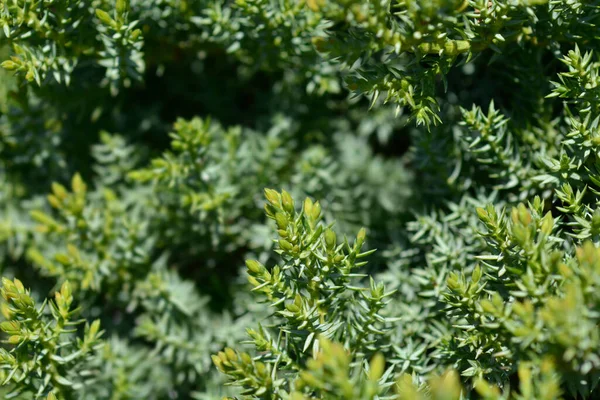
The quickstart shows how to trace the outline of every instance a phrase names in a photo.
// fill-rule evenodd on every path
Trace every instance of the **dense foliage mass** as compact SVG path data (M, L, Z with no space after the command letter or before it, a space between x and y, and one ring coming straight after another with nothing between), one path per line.
M555 0L0 0L0 243L1 301L0 396L22 399L248 399L546 400L600 398L600 1Z

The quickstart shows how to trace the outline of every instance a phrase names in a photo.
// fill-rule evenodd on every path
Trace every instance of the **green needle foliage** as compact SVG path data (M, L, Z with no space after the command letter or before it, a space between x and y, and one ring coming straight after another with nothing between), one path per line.
M4 278L0 289L3 300L2 305L2 313L6 320L0 324L0 329L9 336L6 342L11 350L2 349L0 355L3 372L3 384L14 388L6 394L6 398L14 398L28 392L36 398L57 396L67 399L71 398L89 382L94 379L95 371L89 364L96 351L102 346L99 320L94 321L91 325L86 324L82 339L73 337L76 329L83 321L73 319L78 310L72 308L73 297L69 283L65 282L55 294L55 299L48 302L44 301L41 306L37 307L29 292L17 278L13 281ZM50 315L43 313L47 305L50 309Z
M600 1L578 0L0 0L0 272L3 276L0 333L0 397L59 400L266 399L570 400L600 398L600 363Z
M379 314L391 293L387 293L382 285L371 282L368 288L354 286L354 281L362 276L356 270L366 263L361 260L373 251L360 252L365 240L365 229L360 230L352 244L346 239L338 243L336 232L320 223L321 205L307 197L300 213L296 212L294 202L289 193L265 189L268 202L265 207L267 216L276 221L279 238L276 252L281 256L282 264L274 267L270 271L258 261L248 259L246 263L253 291L261 294L274 310L274 321L264 322L257 330L249 329L248 333L257 350L262 352L258 360L252 360L245 352L241 356L241 363L230 363L237 360L238 355L230 349L212 358L220 370L232 376L235 383L245 387L244 394L277 398L285 397L291 391L289 379L280 379L280 375L290 376L291 371L297 373L308 361L310 354L317 354L322 340L341 340L359 356L364 357L386 347L385 337L392 320ZM344 352L343 348L331 348L332 352ZM357 393L353 393L343 398L350 398Z

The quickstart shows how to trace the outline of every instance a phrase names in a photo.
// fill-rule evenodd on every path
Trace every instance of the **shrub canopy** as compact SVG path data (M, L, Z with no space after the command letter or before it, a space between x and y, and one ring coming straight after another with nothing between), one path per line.
M555 0L0 0L0 244L1 300L0 395L21 399L213 399L222 398L290 400L314 399L533 400L598 398L600 373L600 1Z

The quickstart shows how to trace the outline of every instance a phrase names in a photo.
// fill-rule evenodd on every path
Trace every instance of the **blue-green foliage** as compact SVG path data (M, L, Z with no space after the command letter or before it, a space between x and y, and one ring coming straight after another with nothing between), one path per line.
M4 343L0 351L0 380L6 397L57 399L214 399L224 396L271 399L520 399L597 398L600 369L600 201L600 82L599 1L575 0L0 0L0 269L5 278L1 287Z

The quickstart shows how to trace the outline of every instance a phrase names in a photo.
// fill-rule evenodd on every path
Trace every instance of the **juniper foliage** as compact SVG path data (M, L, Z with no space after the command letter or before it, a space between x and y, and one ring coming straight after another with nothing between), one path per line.
M600 202L600 120L599 1L571 0L0 0L0 255L3 345L0 349L1 395L26 399L210 399L223 397L273 399L593 399L599 396L600 362Z

